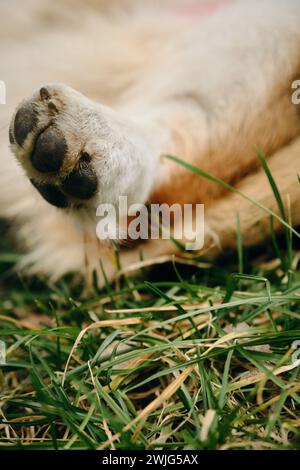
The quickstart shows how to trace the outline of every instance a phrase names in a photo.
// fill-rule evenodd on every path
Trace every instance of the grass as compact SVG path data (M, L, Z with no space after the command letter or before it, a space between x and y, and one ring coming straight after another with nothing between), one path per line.
M284 220L285 232L280 240L273 234L272 241L255 253L243 247L239 220L237 220L237 249L235 254L212 265L201 259L195 259L194 266L182 266L176 262L124 277L119 282L100 291L95 287L88 297L82 296L83 288L74 275L51 285L39 278L26 279L11 272L18 257L3 235L0 259L0 338L6 342L7 360L0 370L0 445L2 449L99 449L300 449L300 394L299 365L292 361L293 342L300 339L300 275L298 270L300 253L290 228L280 195L262 156L263 165L280 209L280 218Z

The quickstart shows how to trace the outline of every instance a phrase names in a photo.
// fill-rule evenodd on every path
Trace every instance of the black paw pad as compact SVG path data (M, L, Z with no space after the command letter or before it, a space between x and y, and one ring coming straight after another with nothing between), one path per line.
M97 190L98 182L96 174L90 164L85 161L81 161L76 169L73 170L63 182L62 187L65 192L71 196L81 199L89 199L95 194Z
M24 142L28 134L33 131L37 124L38 120L38 114L33 104L26 104L19 109L16 114L14 124L14 134L16 142L21 146Z
M36 142L34 151L31 157L31 162L35 169L43 173L58 172L62 166L67 150L67 144L65 139L63 135L59 130L55 128L49 127L39 136Z
M52 205L53 205L59 208L67 208L68 206L68 202L66 197L58 188L53 185L47 183L43 183L35 182L37 181L30 179L32 180L30 180L32 184L38 191L45 200Z

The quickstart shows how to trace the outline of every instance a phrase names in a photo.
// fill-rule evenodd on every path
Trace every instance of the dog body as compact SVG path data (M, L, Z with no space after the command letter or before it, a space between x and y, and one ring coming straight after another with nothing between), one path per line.
M18 19L7 4L8 24L16 26L2 31L1 52L2 62L0 78L7 83L8 104L1 112L1 127L12 118L10 128L11 149L16 159L9 154L8 141L1 130L0 215L14 220L29 253L23 260L34 271L44 272L56 279L67 272L99 269L100 258L110 280L117 272L107 249L96 237L96 209L100 203L118 204L118 196L127 195L130 203L205 203L206 255L215 256L221 248L233 248L236 242L236 220L239 212L243 243L249 245L259 242L270 234L270 217L259 205L277 212L276 202L263 170L258 166L257 148L268 158L268 164L296 224L300 224L300 203L298 178L300 155L300 107L292 102L292 85L300 76L299 0L246 0L214 3L214 12L208 16L205 0L188 3L181 1L149 2L127 2L125 11L118 3L107 9L107 2L92 2L88 8L75 0L76 14L70 8L70 2L50 2L45 0L38 5L28 2L28 25L22 33L18 29L24 18ZM237 188L249 198L244 199L164 158L164 154L174 155ZM177 253L176 245L164 240L152 240L143 245L144 259ZM120 253L123 269L140 261L139 247ZM23 96L29 96L15 108ZM255 199L258 205L253 205L248 199ZM49 151L56 157L49 159ZM48 202L61 208L51 207Z

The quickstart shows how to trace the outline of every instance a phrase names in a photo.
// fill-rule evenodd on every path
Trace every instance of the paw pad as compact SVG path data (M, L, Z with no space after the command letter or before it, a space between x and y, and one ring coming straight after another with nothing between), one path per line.
M67 208L69 205L66 197L60 190L60 189L55 186L51 184L45 183L40 183L32 179L30 180L32 184L38 191L45 200L52 205L59 208Z
M62 185L63 190L68 194L74 197L82 199L89 199L95 194L97 190L98 182L97 177L94 170L88 163L80 161L78 167L73 170L67 177L64 181Z
M35 144L35 148L31 156L31 161L34 168L42 173L57 173L61 169L65 156L67 152L67 144L63 134L61 133L59 129L52 127L48 127L45 131L41 133L37 139Z
M19 146L22 146L25 140L29 133L33 131L36 127L38 122L38 114L36 109L33 103L31 103L23 106L18 110L15 117L14 126L14 136L16 141Z

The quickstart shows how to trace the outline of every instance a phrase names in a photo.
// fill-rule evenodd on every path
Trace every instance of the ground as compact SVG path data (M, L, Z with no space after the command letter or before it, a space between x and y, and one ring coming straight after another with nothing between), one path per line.
M95 278L92 292L87 293L77 275L71 275L52 286L43 278L27 278L13 269L20 255L8 236L7 227L3 224L1 236L0 275L0 339L6 343L6 363L0 367L0 447L7 449L96 449L100 448L145 449L300 449L300 382L295 341L300 339L300 303L299 244L287 226L281 237L273 236L273 240L254 250L245 249L237 225L237 251L212 263L198 257L188 266L174 262L119 279L115 284L99 290ZM280 205L280 197L273 185L274 194Z

